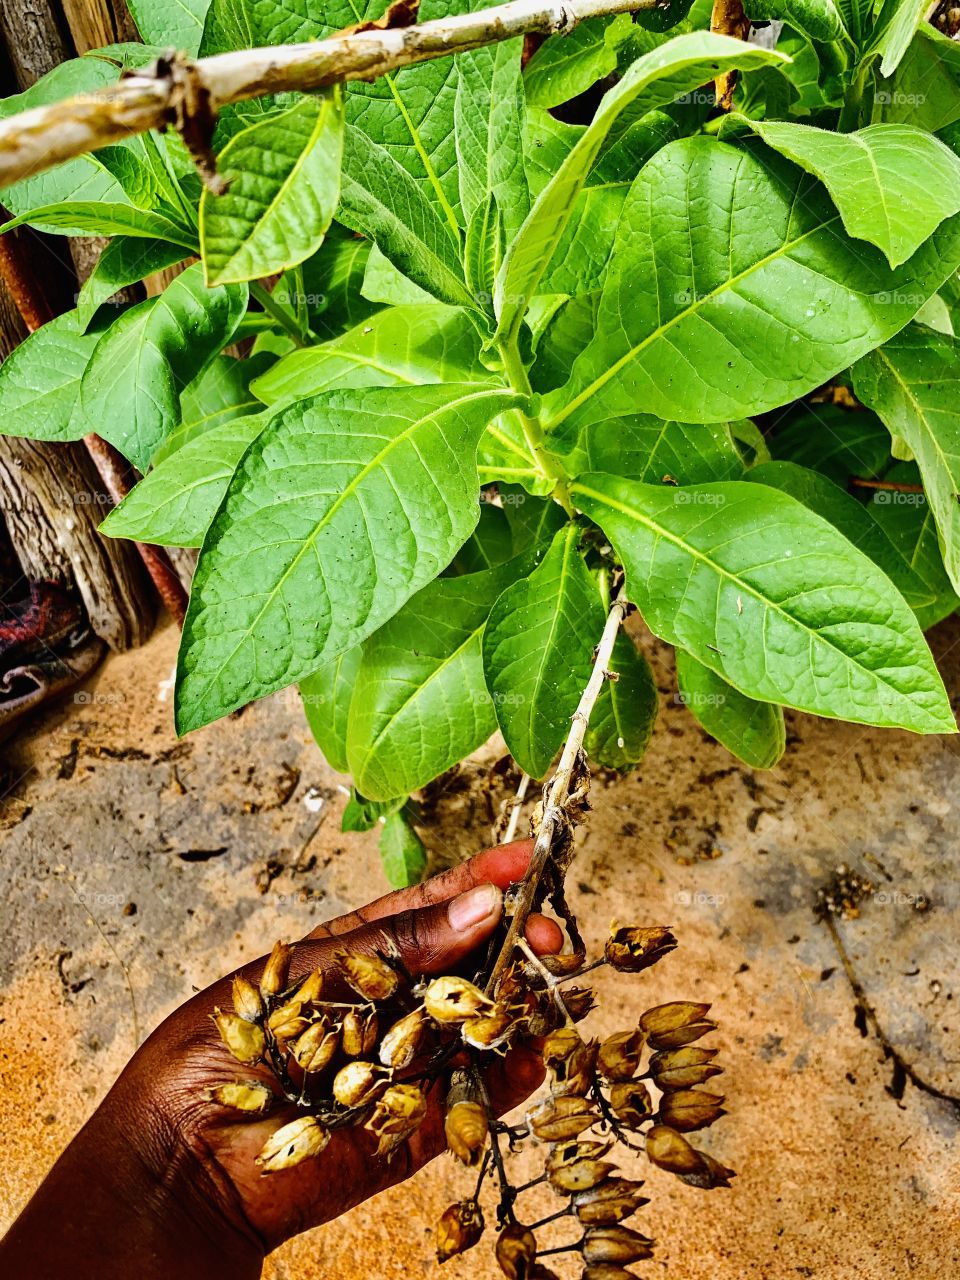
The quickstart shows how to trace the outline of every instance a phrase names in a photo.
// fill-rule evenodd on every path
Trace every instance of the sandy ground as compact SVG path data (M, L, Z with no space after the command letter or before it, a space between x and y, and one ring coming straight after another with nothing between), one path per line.
M957 1138L960 1106L929 1091L960 1094L960 923L957 861L959 756L956 739L922 739L791 716L788 756L776 771L754 775L706 738L671 694L670 662L654 650L664 696L659 730L641 771L625 780L597 779L571 882L582 925L598 943L612 918L675 925L682 948L642 979L602 981L603 1010L590 1024L597 1032L628 1026L645 1007L673 997L710 1000L720 1021L728 1115L703 1144L740 1173L731 1192L704 1194L653 1171L639 1225L659 1240L657 1259L637 1272L685 1280L797 1280L934 1280L959 1274ZM0 1094L0 1226L11 1219L139 1042L178 1002L226 969L385 889L374 836L340 834L344 779L327 769L310 741L294 695L280 695L178 743L172 731L170 678L176 638L169 628L139 652L112 660L87 689L50 713L5 753L0 858ZM464 1176L444 1157L408 1186L286 1246L268 1261L271 1280L433 1276L432 1222L445 1205L465 1192ZM488 843L492 807L502 796L490 746L449 786L426 837L436 865L452 862ZM872 883L856 919L840 920L837 933L889 1049L928 1089L904 1080L859 1006L835 944L812 905L841 863ZM960 682L960 626L948 623L934 638L955 704ZM497 1275L485 1246L445 1268L450 1280Z

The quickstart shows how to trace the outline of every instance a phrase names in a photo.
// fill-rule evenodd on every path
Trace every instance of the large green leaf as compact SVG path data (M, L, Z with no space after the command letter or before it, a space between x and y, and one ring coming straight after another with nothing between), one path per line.
M488 493L485 489L481 494L480 515L476 528L458 551L446 570L446 574L469 575L493 568L510 559L514 551L513 533L505 509L488 500Z
M607 92L591 122L537 198L517 237L510 245L497 280L495 299L499 335L516 333L525 310L559 242L578 195L606 137L618 116L630 105L637 112L645 112L668 103L715 77L722 70L757 67L785 60L782 55L705 31L682 35L636 60L616 86Z
M302 289L310 326L313 332L323 340L337 336L379 310L379 305L360 296L367 264L374 247L370 241L356 236L333 223L319 250L301 265L298 278L295 272L288 273L277 286L280 296L278 300L297 305L297 298L291 295L292 290Z
M373 239L384 255L405 275L441 301L457 306L474 307L474 301L464 283L458 242L415 181L384 148L371 141L355 127L349 126L345 130L341 198L338 219L352 229Z
M821 42L837 41L842 37L844 26L841 15L832 0L746 0L745 11L751 19L764 21L785 19L789 25L813 40Z
M240 416L195 437L152 469L107 517L100 527L107 536L128 538L148 543L182 547L199 547L228 487L230 480L246 449L265 427L269 413Z
M339 89L319 96L305 97L288 111L267 117L234 136L218 158L218 169L230 185L224 195L215 195L206 187L200 199L200 234L202 255L209 285L258 279L296 266L317 251L330 224L338 202L343 135L343 106Z
M848 235L877 244L894 269L909 259L946 217L960 211L960 159L938 139L921 129L905 124L875 124L855 132L839 134L811 126L778 121L755 121L737 116L733 126L747 125L765 142L823 182L836 205Z
M529 210L529 196L523 160L523 92L520 74L520 63L523 40L517 39L463 53L456 58L457 84L454 113L460 200L464 221L467 226L475 212L487 205L489 195L494 195L508 241L515 236Z
M545 108L555 107L584 92L597 82L617 69L619 50L632 31L632 20L626 13L612 17L590 18L580 23L568 34L551 36L536 51L524 70L524 83L527 99L532 104Z
M128 0L128 6L141 36L146 43L166 48L172 46L191 57L196 55L199 49L207 11L210 6L210 0Z
M782 708L774 703L760 702L745 695L687 652L678 648L675 654L680 700L707 732L736 756L753 768L764 769L773 767L783 755L786 737Z
M570 728L571 718L591 673L593 652L603 628L605 615L596 583L578 550L583 528L570 522L557 533L544 560L533 573L507 587L495 604L483 636L483 663L487 683L506 744L520 767L535 778L543 777Z
M222 354L214 359L181 393L181 420L178 426L169 434L153 456L152 465L156 466L191 440L240 416L261 412L263 405L250 388L251 382L274 363L275 356L262 351L243 358Z
M882 58L880 72L883 76L890 77L898 67L920 24L928 5L926 0L883 0L873 31L865 46L865 52L879 53Z
M301 681L299 687L306 718L314 738L329 765L341 773L349 772L346 751L346 739L349 709L361 660L362 648L357 645L321 667Z
M137 304L115 321L99 343L81 382L80 406L89 426L117 446L129 460L144 471L166 436L180 422L180 392L230 340L247 306L247 286L236 285L205 288L199 263L177 276L159 297Z
M185 247L160 240L146 240L136 237L116 236L103 250L93 270L81 288L77 301L77 311L81 325L87 326L100 306L121 290L149 275L177 264L188 255Z
M791 497L765 486L736 481L670 490L595 473L573 484L574 501L605 530L627 572L627 590L654 634L687 651L747 696L853 722L908 728L921 733L952 732L955 726L948 698L916 620L885 574L832 526Z
M475 750L495 731L498 722L484 680L481 639L490 611L502 591L528 566L510 562L490 570L436 580L419 592L364 644L347 728L347 759L358 788L369 797L380 800L418 789Z
M742 458L733 441L728 424L693 424L661 420L645 414L634 414L621 418L585 422L578 433L575 445L560 457L569 474L602 471L647 483L692 484L740 478L744 468Z
M449 384L435 387L380 388L327 393L292 405L278 413L245 455L207 535L194 581L180 655L176 721L182 733L303 678L377 629L447 564L478 520L476 446L488 420L517 400L505 391Z
M102 335L100 331L85 333L78 320L77 311L73 310L49 322L27 337L0 365L0 420L5 434L42 440L61 441L75 440L86 434L87 428L73 416L83 374Z
M873 120L908 123L934 132L960 120L960 44L923 22L893 75L888 78L878 78L873 98Z
M881 479L890 462L890 435L875 414L862 411L854 412L837 405L810 404L776 431L771 438L772 457L797 463L825 474L843 489L847 488L851 478Z
M291 397L304 397L335 388L374 386L411 386L429 383L491 380L492 375L479 364L479 340L475 329L461 309L435 304L396 307L380 311L339 337L315 347L297 349L284 357L252 385L257 396L270 405Z
M196 240L192 234L160 213L144 210L129 204L74 200L30 209L3 225L2 232L7 232L20 225L27 224L39 230L72 236L105 236L122 235L169 242L180 245L189 252L196 252Z
M862 359L852 370L855 393L867 405L876 411L894 436L905 440L917 461L939 531L944 562L954 587L960 589L960 393L960 341L923 326L911 325L895 338Z
M960 262L960 217L949 218L907 264L892 272L877 248L847 239L828 195L813 179L756 141L739 148L703 136L671 142L641 170L623 211L615 249L616 271L609 273L601 300L595 337L576 362L568 384L546 398L549 430L585 405L591 417L634 412L637 404L666 419L706 422L750 416L788 402L814 388L901 328Z
M628 635L621 631L615 641L610 668L617 678L605 683L591 715L584 743L586 754L603 767L623 770L631 768L641 760L651 737L658 708L658 696L654 677L646 660Z

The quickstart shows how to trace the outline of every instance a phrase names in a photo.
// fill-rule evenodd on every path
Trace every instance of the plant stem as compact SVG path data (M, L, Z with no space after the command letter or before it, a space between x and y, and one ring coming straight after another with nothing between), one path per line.
M554 838L559 827L568 820L565 811L589 719L606 678L615 640L629 605L622 589L610 608L596 652L593 670L572 719L571 728L563 748L559 764L549 787L540 826L527 872L517 892L512 917L499 954L486 985L487 994L492 993L510 963L523 935L527 919L534 905L539 884L550 857Z
M515 839L524 801L531 778L525 771L522 776L514 799L510 802L512 806L508 823L502 838L502 843L508 844Z
M251 296L257 300L263 308L292 339L299 348L305 345L298 325L294 316L290 313L275 300L269 290L259 281L251 281L249 287Z
M391 70L528 34L565 34L586 19L656 7L657 0L510 0L505 4L403 27L342 33L323 40L226 53L194 61L181 57L159 59L157 63L98 91L24 112L0 122L0 188L85 153L151 129L164 129L174 119L178 128L209 133L210 122L203 113L223 105L285 91L312 92L329 85L352 80L371 81ZM203 104L195 116L187 104Z
M572 519L576 514L570 497L568 477L561 466L547 453L545 433L538 418L519 410L521 425L527 445L542 473L554 482L553 495ZM534 396L527 370L523 363L515 339L509 338L498 345L510 385L516 391L528 397Z

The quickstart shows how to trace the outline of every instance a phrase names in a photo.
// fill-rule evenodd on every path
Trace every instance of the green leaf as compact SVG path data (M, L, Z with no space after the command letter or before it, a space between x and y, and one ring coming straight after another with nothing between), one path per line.
M680 700L707 732L739 759L755 769L767 769L775 766L785 751L786 734L782 708L774 703L757 701L745 695L683 649L678 648L675 653Z
M865 357L852 368L855 393L864 404L875 410L893 435L904 440L916 458L939 532L945 567L955 588L960 588L960 400L960 366L960 341L922 326L911 325L895 338Z
M494 196L508 241L515 236L529 210L529 195L523 161L524 102L520 71L522 38L462 53L456 58L457 84L454 112L460 202L465 223Z
M188 255L184 247L161 240L146 240L135 237L117 236L103 250L93 270L81 288L78 298L77 312L82 327L88 326L98 308L120 291L154 273L178 264Z
M581 428L573 448L560 456L569 474L573 476L587 472L602 471L647 483L684 485L740 478L744 470L743 461L733 441L728 424L693 424L661 420L645 414L634 414L627 417L586 422Z
M557 533L543 562L533 573L507 587L494 606L483 637L483 663L487 683L505 741L517 764L534 778L542 778L570 728L570 721L591 672L593 652L603 629L605 614L595 582L577 548L583 531L579 524L569 523Z
M747 125L769 145L823 182L837 207L847 234L879 246L893 269L907 261L945 219L960 210L960 158L935 137L913 126L902 124L876 124L855 132L840 134L802 124L748 120L736 116L734 126Z
M194 438L153 468L106 518L100 527L101 532L110 536L175 547L199 547L245 451L265 427L270 415L265 413L240 416Z
M480 518L474 531L459 549L447 569L448 574L466 575L480 572L498 566L511 558L514 552L512 529L505 510L488 499L487 491L481 491Z
M194 580L180 654L177 723L182 733L304 677L375 631L448 563L478 521L476 445L489 419L517 402L507 391L449 384L438 387L381 388L327 393L280 410L245 455L207 535Z
M758 143L735 148L704 136L671 142L641 170L622 215L615 248L616 271L609 274L601 300L595 337L575 363L569 383L546 398L548 431L585 405L591 418L633 412L637 404L666 419L707 422L752 416L797 398L822 383L900 329L960 262L960 218L950 218L904 266L892 272L878 249L846 239L827 193L810 177Z
M648 663L629 636L621 631L615 641L610 668L618 678L605 682L590 718L584 745L588 757L603 767L621 770L629 769L642 759L652 734L658 708L657 688Z
M750 18L756 21L783 19L792 27L814 41L829 42L841 40L844 30L844 25L839 11L832 0L747 0L745 10Z
M153 211L163 203L162 191L150 167L141 157L128 147L120 145L103 147L95 153L95 160L114 177L130 203L141 210Z
M845 490L850 478L877 479L883 475L890 461L890 435L876 416L867 412L854 412L837 405L810 405L777 430L772 438L772 453L775 458L785 459L822 472Z
M26 338L0 365L0 416L5 434L49 441L66 441L80 439L87 431L86 425L74 419L74 410L79 392L81 379L103 334L99 331L86 333L78 321L77 311L72 310L47 323Z
M300 681L299 688L307 721L316 742L330 767L341 773L349 772L346 751L346 738L349 709L361 660L362 648L358 644Z
M547 475L528 449L517 413L502 416L488 427L481 440L477 456L479 476L482 484L503 481L521 486L530 494L546 495L552 492L556 481Z
M161 295L136 305L117 319L104 336L86 370L81 386L80 406L87 421L143 472L167 435L180 422L180 392L231 339L248 303L246 287L235 285L209 289L204 286L199 263L177 276Z
M569 34L551 36L536 51L524 70L524 84L528 103L545 108L555 107L577 96L617 69L618 50L632 32L631 16L623 14L612 17L590 18L580 23Z
M635 11L634 21L640 28L657 33L668 31L686 20L694 8L696 0L665 0L665 3L659 3L651 8ZM693 23L694 28L699 24Z
M425 877L427 866L426 849L413 827L400 812L383 819L379 845L384 872L392 889L402 889L418 883Z
M891 122L905 122L930 131L940 130L960 119L960 44L923 22L893 75L887 78L878 77L873 98L873 119Z
M874 28L866 44L865 53L879 53L882 58L880 69L881 75L888 77L895 71L912 41L928 6L925 0L883 0Z
M30 209L0 227L4 234L21 225L27 224L39 230L71 236L107 236L120 235L165 241L183 246L190 253L196 252L197 245L193 236L161 214L140 209L129 204L83 201L69 201Z
M652 110L703 84L724 69L756 67L784 60L782 55L706 31L680 36L638 59L606 94L592 120L558 170L537 197L517 237L510 245L498 277L495 298L499 335L514 334L561 237L577 197L607 135L619 115L630 105L637 113Z
M441 382L492 381L492 375L479 364L479 340L475 329L461 309L433 304L390 308L379 312L334 340L314 347L293 350L253 383L252 391L268 405L293 397L301 398L336 388L383 386L412 386Z
M500 593L528 566L512 562L487 571L437 579L419 592L365 643L348 720L347 757L352 774L363 794L382 799L419 789L481 745L496 729L497 719L484 680L481 641L485 624Z
M512 547L514 554L533 548L548 545L567 519L562 507L552 498L534 497L518 485L500 484L499 489L500 497L512 535Z
M437 302L433 295L415 283L394 266L375 244L371 246L363 276L361 292L362 299L371 303L393 306L432 304Z
M285 113L267 117L234 136L218 158L218 169L230 185L225 194L217 196L205 188L200 200L200 240L208 284L233 283L262 278L300 264L318 250L338 203L343 134L342 94L336 90L318 96L306 97Z
M505 250L503 226L495 196L491 192L484 203L476 207L471 215L466 233L464 251L464 270L466 283L477 302L488 310L491 302L496 275Z
M857 723L902 727L925 734L955 730L949 701L915 618L886 576L831 525L784 493L740 480L670 491L597 473L583 478L571 487L575 502L604 529L626 570L628 591L653 633L691 654L747 696Z
M464 283L458 243L417 184L384 147L378 146L353 126L345 130L341 198L338 219L352 229L374 240L381 251L399 270L439 300L453 305L473 308L475 304Z
M128 0L128 6L141 36L146 44L155 44L163 48L173 47L191 57L195 56L199 49L207 11L210 6L210 0Z
M260 352L241 359L223 354L216 357L181 393L181 422L165 439L154 455L151 463L155 466L197 437L238 417L260 412L263 406L250 389L250 383L274 363L275 357L269 352Z
M407 802L408 796L395 797L384 801L372 800L361 794L354 786L351 790L350 798L344 810L341 823L341 830L345 832L358 832L363 833L373 829L380 821L400 811Z
M369 240L360 238L333 223L319 250L300 266L301 282L290 272L276 288L295 306L297 299L290 294L302 286L310 327L316 335L325 340L337 336L379 310L379 304L360 296L367 264L374 247Z

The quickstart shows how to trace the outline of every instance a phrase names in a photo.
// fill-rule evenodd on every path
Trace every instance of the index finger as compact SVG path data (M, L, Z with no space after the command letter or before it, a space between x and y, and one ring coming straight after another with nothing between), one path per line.
M533 848L533 840L523 840L485 850L467 861L443 872L418 885L392 892L347 914L327 922L305 935L309 940L339 935L369 923L406 911L449 900L464 891L481 884L493 883L503 890L523 877L529 864Z

